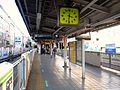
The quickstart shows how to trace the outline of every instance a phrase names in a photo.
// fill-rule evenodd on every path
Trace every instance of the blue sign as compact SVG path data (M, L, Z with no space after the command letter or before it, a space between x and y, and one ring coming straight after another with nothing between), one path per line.
M116 49L115 44L106 44L106 48L105 52L109 54L116 54Z

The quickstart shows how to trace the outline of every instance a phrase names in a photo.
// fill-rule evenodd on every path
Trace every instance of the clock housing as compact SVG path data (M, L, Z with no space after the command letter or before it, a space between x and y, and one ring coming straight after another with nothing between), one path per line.
M79 9L74 7L59 7L59 9L58 22L59 26L72 25L78 25L80 20L79 16L80 12L79 14Z

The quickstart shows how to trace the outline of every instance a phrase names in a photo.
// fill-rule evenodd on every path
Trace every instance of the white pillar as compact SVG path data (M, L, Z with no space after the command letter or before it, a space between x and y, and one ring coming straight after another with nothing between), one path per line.
M58 49L60 49L60 43L58 41Z
M68 67L67 64L67 36L64 36L64 66L62 66L67 68Z
M60 51L60 42L58 42L58 54L62 53Z
M81 48L82 46L81 50L82 48L82 79L85 79L85 56L84 43L84 39L82 39L82 43Z
M71 63L69 59L69 70L71 70Z
M39 54L41 54L41 44L38 45L39 50Z
M50 45L50 54L52 58L52 42Z

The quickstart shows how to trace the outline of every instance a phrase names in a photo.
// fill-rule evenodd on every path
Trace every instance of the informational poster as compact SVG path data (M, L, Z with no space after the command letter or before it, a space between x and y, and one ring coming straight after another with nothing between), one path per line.
M3 44L3 34L0 30L0 44Z
M77 62L81 62L81 41L77 41Z
M15 36L15 40L14 45L15 46L13 51L14 53L14 55L20 54L21 52L21 46L22 48L21 43L21 38L22 37L18 36L19 37Z
M4 18L0 18L0 47L5 46L6 36L5 25L3 25L7 23L2 19ZM1 11L1 10L0 9L0 11ZM0 15L0 17L1 17L1 16Z
M15 45L16 47L21 45L21 37L15 37Z
M7 58L9 55L9 47L5 48L2 48L2 58Z
M76 55L77 57L76 48L76 42L75 41L73 42L69 42L69 46L70 54L69 53L70 57L70 62L75 63L76 63L76 58L77 60Z
M0 59L2 59L2 48L0 48Z

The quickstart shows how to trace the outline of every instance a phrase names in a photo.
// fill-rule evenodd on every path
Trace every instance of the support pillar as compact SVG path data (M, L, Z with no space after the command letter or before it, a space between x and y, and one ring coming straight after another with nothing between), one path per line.
M58 54L60 54L60 42L58 42Z
M71 66L70 57L70 44L68 45L69 47L69 70L71 70Z
M85 79L85 56L84 43L84 39L82 39L81 52L82 50L82 79Z
M58 49L60 49L60 43L58 41Z
M41 44L38 45L39 50L38 51L40 55L41 53Z
M52 42L50 45L50 53L52 59Z
M62 67L67 68L68 68L67 63L67 36L64 36L63 40L64 38L64 66Z
M81 52L82 66L82 79L85 79L85 53L84 44L84 40L91 40L91 36L90 33L85 33L87 34L83 34L81 35L76 37L76 40L80 40L81 42Z
M113 55L109 54L109 68L111 68L111 64L112 56Z
M71 63L69 59L69 70L71 70Z

